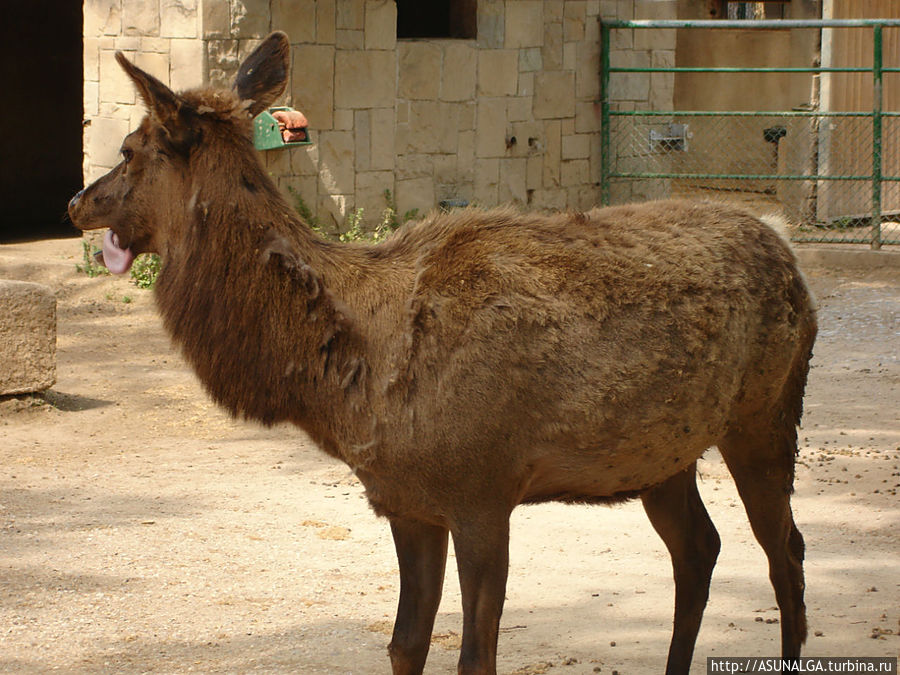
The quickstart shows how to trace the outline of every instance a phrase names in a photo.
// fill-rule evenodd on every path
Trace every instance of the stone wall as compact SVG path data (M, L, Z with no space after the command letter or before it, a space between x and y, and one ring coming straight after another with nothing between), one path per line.
M228 85L241 59L271 30L284 29L292 41L292 72L286 101L304 112L311 122L313 146L265 152L265 163L284 191L298 194L326 226L341 227L349 214L362 207L367 223L377 222L385 206L384 190L391 190L401 214L413 208L424 212L448 198L486 205L514 202L537 208L586 208L599 201L599 15L628 19L671 6L675 0L479 0L476 40L396 40L396 3L392 0L85 0L85 112L91 122L85 133L85 175L91 181L116 163L120 141L144 113L131 86L114 61L114 50L123 50L142 67L177 89L209 82ZM671 98L671 84L645 79L616 94L632 105L648 105L653 95ZM630 44L615 49L636 62L672 62L669 46Z

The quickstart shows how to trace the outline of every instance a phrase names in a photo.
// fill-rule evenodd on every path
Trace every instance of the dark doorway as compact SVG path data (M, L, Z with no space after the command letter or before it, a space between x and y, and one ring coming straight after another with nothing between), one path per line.
M75 231L65 218L67 200L82 187L83 60L82 51L83 14L81 1L69 0L50 4L43 2L4 2L4 19L0 35L0 77L5 93L0 114L0 241L74 235Z

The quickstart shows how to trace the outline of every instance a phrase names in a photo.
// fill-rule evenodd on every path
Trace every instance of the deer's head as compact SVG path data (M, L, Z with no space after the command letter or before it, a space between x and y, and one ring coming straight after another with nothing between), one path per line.
M81 230L109 228L104 240L103 251L105 264L114 274L127 272L136 254L147 252L164 252L173 236L190 204L198 180L215 181L213 171L224 170L248 157L257 163L252 146L252 119L272 104L285 88L289 61L289 41L284 33L277 31L264 40L240 66L232 90L199 89L176 93L154 77L129 62L120 51L116 59L135 85L147 109L147 114L137 129L125 138L121 147L121 162L108 173L75 195L67 208L73 223Z

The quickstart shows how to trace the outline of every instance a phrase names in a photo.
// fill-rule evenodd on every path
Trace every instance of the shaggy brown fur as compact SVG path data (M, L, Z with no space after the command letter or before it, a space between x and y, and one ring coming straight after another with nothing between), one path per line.
M454 537L463 597L464 630L459 672L492 674L506 579L509 514L517 504L542 501L607 502L639 496L672 555L676 584L675 628L666 672L687 673L720 541L695 489L695 461L711 446L718 445L737 482L755 532L767 554L781 615L783 654L795 658L805 637L801 538L790 511L797 424L816 325L811 300L791 251L773 231L752 216L725 206L673 201L546 216L505 209L434 215L376 246L331 244L317 237L293 212L266 174L251 143L251 119L283 91L288 47L284 34L274 34L243 64L233 92L203 89L177 94L118 56L150 110L146 120L123 142L123 163L71 200L70 217L81 229L112 227L123 250L159 252L163 261L155 293L166 326L212 397L234 414L270 424L287 420L305 429L319 446L355 469L376 512L390 519L400 564L401 596L390 652L394 674L422 672L441 591L449 532Z

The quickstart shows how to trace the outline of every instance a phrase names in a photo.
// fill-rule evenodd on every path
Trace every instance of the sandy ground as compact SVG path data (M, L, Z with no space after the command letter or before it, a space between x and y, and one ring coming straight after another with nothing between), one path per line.
M0 277L43 282L58 293L58 383L42 398L0 399L0 671L19 673L270 672L389 673L386 648L398 593L396 566L387 523L374 518L349 470L320 454L297 430L238 424L213 407L162 331L150 294L121 279L78 275L79 239L0 246ZM796 520L807 541L808 655L897 656L900 651L900 418L900 322L900 269L876 271L806 270L821 303L821 331L811 374L794 503ZM636 502L613 509L551 505L521 508L513 515L510 576L499 651L501 673L662 673L670 633L673 591L668 557ZM702 463L701 493L722 536L723 546L695 656L694 672L704 673L706 656L778 654L779 628L763 555L754 542L731 480L713 451ZM458 586L451 558L427 673L455 672L461 622Z

